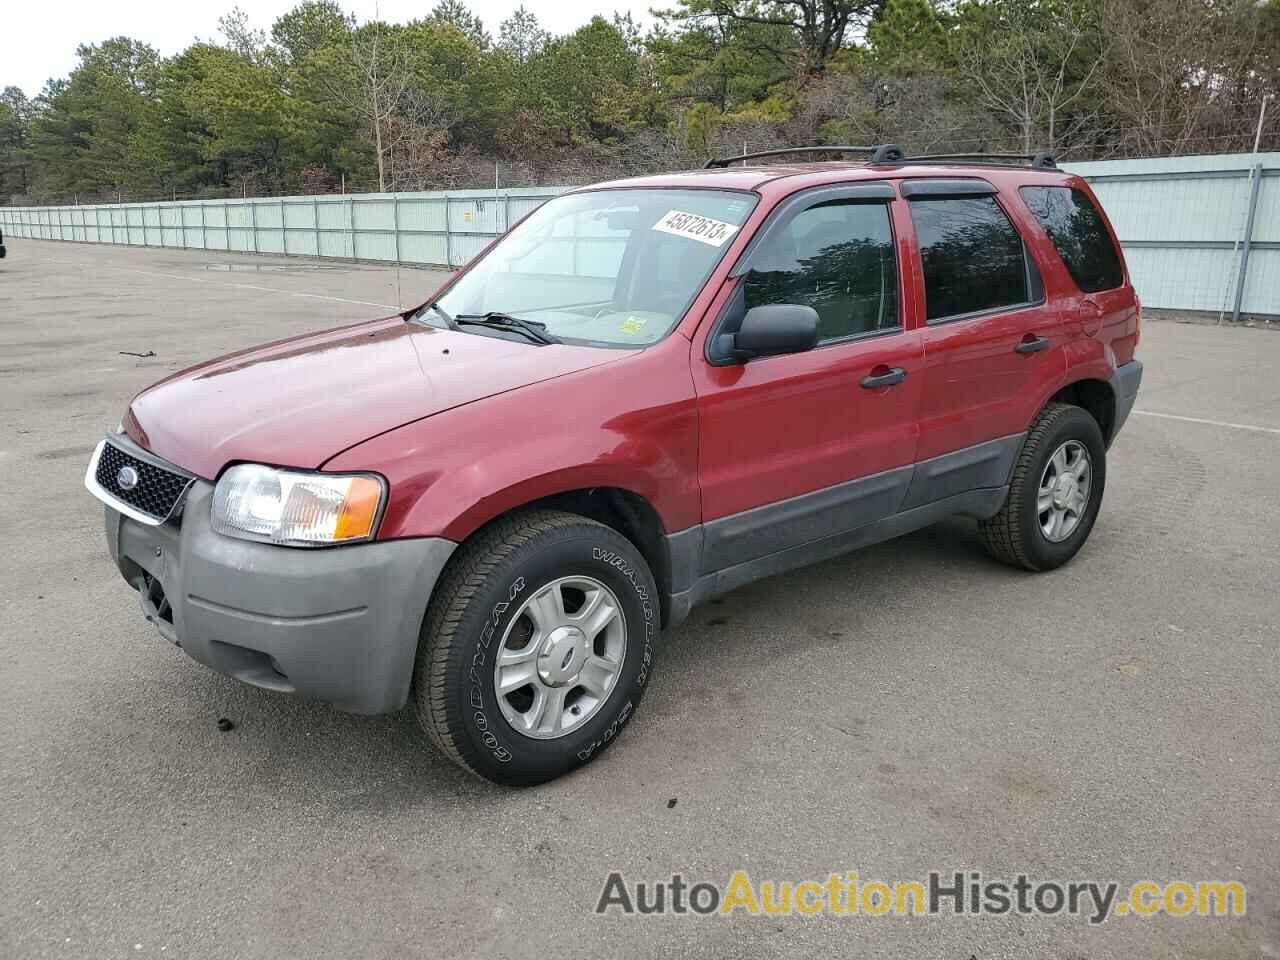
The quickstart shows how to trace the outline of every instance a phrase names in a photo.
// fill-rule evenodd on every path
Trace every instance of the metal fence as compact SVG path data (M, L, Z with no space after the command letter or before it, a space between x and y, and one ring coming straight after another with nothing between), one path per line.
M1215 314L1280 316L1280 152L1105 161L1066 164L1066 168L1088 179L1117 231L1136 288L1145 306L1184 311L1203 311Z
M0 228L6 236L168 248L327 257L456 267L465 264L496 236L565 187L501 190L291 197L45 207L0 207Z
M0 207L0 229L8 236L169 248L315 256L456 267L465 264L490 241L531 210L569 187L141 203L51 207ZM1116 228L1137 290L1148 307L1219 314L1280 316L1280 152L1075 163L1066 167L1090 180Z

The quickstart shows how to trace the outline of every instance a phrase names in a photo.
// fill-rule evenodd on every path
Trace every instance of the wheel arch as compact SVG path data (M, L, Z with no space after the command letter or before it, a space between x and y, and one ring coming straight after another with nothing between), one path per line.
M472 530L459 542L463 545L482 530L514 513L532 509L549 509L582 516L610 527L631 542L641 554L652 572L659 593L662 625L667 625L670 617L670 598L673 591L673 558L667 532L661 516L649 500L635 491L616 486L595 486L562 490L534 498L512 506L489 518Z
M1067 403L1080 407L1090 414L1096 421L1102 434L1105 446L1109 447L1114 436L1116 413L1116 399L1114 387L1107 381L1094 378L1084 378L1072 382L1062 387L1049 398L1048 403L1057 402Z

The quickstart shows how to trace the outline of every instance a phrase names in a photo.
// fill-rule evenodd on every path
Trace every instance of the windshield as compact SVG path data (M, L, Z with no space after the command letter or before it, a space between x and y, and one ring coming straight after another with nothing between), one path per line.
M645 346L663 338L684 314L756 203L756 195L730 191L639 189L576 193L550 200L516 227L435 303L453 317L505 314L544 326L547 333L563 341L614 346Z

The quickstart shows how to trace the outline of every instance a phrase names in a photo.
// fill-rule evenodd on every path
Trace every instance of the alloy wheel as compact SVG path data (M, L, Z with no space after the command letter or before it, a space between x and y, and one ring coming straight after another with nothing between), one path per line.
M552 739L566 735L594 715L604 704L618 680L625 658L627 640L625 619L618 598L604 583L588 575L555 579L529 597L508 625L495 659L495 692L504 716L515 731L535 739Z
M1049 542L1058 543L1068 539L1078 527L1088 508L1092 476L1092 465L1086 445L1077 440L1068 440L1059 446L1047 463L1039 483L1037 494L1037 516L1042 534Z

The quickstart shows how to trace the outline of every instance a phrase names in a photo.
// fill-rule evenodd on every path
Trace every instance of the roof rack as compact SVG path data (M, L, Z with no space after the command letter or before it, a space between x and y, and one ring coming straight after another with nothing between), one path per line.
M1058 169L1055 157L1051 153L1042 151L1030 154L992 153L965 153L912 156L898 158L901 163L938 163L967 160L990 163L1027 163L1034 169Z
M703 168L723 168L737 162L782 155L816 153L866 153L871 155L867 162L871 164L880 164L901 162L904 158L903 150L899 146L892 144L873 146L809 146L775 149L733 156L709 159Z

